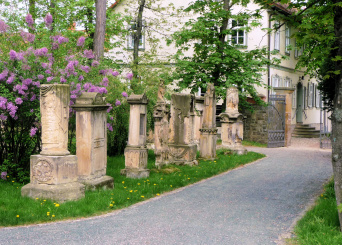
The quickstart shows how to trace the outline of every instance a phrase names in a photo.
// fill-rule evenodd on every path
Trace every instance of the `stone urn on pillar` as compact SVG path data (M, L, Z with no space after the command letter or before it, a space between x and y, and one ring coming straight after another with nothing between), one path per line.
M146 142L147 134L146 136L147 113L147 106L148 100L145 94L139 95L131 94L127 99L127 101L130 105L129 133L127 148L126 146L125 150L125 169L121 169L121 174L125 175L129 178L147 178L149 175L149 171L147 168L147 163L148 151L146 146Z
M221 118L221 130L222 148L227 148L238 154L244 154L248 151L242 146L243 134L243 116L238 110L239 99L238 90L236 87L231 87L227 89L226 100L226 111L218 116Z

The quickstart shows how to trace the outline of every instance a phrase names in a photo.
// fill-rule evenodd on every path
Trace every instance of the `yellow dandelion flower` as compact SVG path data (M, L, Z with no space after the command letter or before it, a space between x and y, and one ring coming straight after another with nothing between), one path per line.
M55 207L59 207L61 205L57 203L56 202Z
M137 190L133 191L136 192L137 192Z
M149 181L148 178L147 181Z
M14 182L13 180L12 182Z
M159 196L161 194L158 193L155 195Z
M214 161L215 163L217 162L215 161Z
M157 184L154 184L155 187Z
M163 178L159 178L162 180L163 180Z
M190 178L187 179L190 180Z
M141 196L141 198L144 198L144 196Z
M21 216L17 215L15 216L18 218Z
M122 184L126 183L124 182L126 181L122 181Z
M128 191L131 193L134 191L132 190Z
M140 183L137 184L140 185Z
M111 207L113 207L113 204L108 205Z
M172 187L172 185L169 186Z
M55 216L56 215L52 215L53 219Z
M129 199L131 198L126 198Z
M42 200L45 202L46 202L46 200Z
M124 187L125 190L127 187Z
M50 214L50 212L47 212L47 216L51 215Z
M40 199L38 198L37 196L36 200Z

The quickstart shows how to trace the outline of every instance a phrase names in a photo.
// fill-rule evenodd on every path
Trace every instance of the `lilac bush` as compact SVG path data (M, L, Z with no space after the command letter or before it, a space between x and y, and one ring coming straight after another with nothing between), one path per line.
M83 49L86 38L82 32L76 33L70 30L60 33L51 33L53 20L51 15L47 14L44 19L45 28L37 28L32 17L29 13L25 19L29 32L12 29L0 19L0 135L2 144L0 144L0 171L14 172L18 169L29 171L29 156L41 150L40 131L39 90L41 84L48 84L61 83L70 85L70 105L73 105L82 92L97 92L105 96L108 92L109 83L118 83L118 72L106 67L95 60L92 50ZM73 110L70 108L70 124L74 123ZM113 130L112 122L108 121L108 129ZM74 127L70 126L70 133L74 133ZM12 169L8 169L9 165L4 162L11 163ZM114 99L112 103L119 105ZM16 174L11 172L11 176Z

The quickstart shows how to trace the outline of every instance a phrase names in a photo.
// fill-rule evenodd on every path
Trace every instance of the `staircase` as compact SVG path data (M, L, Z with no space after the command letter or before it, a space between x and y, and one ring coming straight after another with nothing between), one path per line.
M319 138L320 136L320 131L315 129L314 127L310 127L309 125L300 123L297 123L295 128L293 132L292 133L292 137L303 138Z

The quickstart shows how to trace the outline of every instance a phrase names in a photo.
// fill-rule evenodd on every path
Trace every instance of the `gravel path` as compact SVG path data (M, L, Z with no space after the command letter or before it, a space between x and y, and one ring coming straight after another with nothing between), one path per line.
M251 150L266 153L268 157L248 165L161 196L110 214L86 219L22 227L0 229L0 244L116 244L213 244L246 245L259 244L263 245L280 243L281 238L290 231L293 224L313 200L322 190L322 185L332 176L332 171L329 151L316 148L307 148L299 150L297 146L286 148L269 149L265 148L248 148Z

